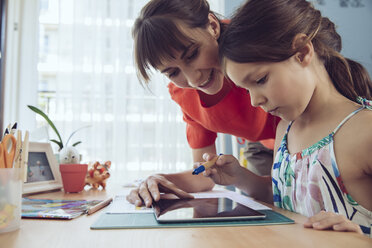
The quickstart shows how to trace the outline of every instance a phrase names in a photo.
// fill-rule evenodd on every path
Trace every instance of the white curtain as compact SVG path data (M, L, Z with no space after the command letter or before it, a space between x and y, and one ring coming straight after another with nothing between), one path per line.
M91 126L79 131L74 135L71 144L77 141L83 141L77 148L83 154L83 161L112 161L111 175L115 181L129 182L137 178L146 176L155 172L174 172L192 168L191 151L186 141L185 128L180 109L170 98L167 86L168 80L155 73L150 84L151 93L140 86L133 65L131 28L141 8L146 4L147 0L42 0L40 6L39 60L38 64L39 82L39 106L46 110L59 129L64 142L73 131L87 125ZM224 1L210 1L214 10L221 13ZM50 129L51 138L56 138Z

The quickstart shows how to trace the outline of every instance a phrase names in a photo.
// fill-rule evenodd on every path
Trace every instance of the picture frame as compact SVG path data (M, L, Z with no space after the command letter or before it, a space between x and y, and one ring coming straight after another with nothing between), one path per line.
M38 193L48 191L57 190L62 188L62 181L61 176L59 170L59 165L57 159L54 154L50 143L30 142L29 145L28 161L27 166L27 178L23 185L23 194L27 194Z

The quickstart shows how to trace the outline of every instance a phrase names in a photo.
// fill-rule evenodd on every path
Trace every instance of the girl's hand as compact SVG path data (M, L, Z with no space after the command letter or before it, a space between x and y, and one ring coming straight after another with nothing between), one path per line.
M209 177L217 184L224 185L235 185L238 179L238 175L241 175L242 168L239 163L237 159L231 155L220 155L214 165L208 169L206 169L203 173L204 176ZM203 157L206 161L210 160L217 155L212 154L205 153ZM199 167L196 164L195 167Z
M336 231L340 231L355 232L362 234L364 234L363 233L359 225L354 223L348 219L344 216L340 214L329 212L322 211L317 214L309 218L308 219L306 223L304 223L304 227L308 228L312 228L318 230L325 230L332 229Z
M177 187L175 184L168 180L165 176L160 174L149 176L149 177L140 184L138 188L132 190L126 198L129 202L136 205L136 206L140 206L144 203L147 207L151 207L153 201L159 201L160 197L160 192L168 193L172 193L176 195L181 198L193 198L193 196Z

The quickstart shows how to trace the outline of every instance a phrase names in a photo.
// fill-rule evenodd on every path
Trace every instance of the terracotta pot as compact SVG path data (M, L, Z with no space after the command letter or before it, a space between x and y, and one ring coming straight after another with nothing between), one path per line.
M88 167L88 165L86 164L60 164L60 170L62 178L63 186L65 192L74 193L75 193L79 192L83 190L85 185L85 179Z

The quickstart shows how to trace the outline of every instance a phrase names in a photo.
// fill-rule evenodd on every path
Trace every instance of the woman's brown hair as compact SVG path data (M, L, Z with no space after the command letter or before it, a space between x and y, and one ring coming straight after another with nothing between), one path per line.
M171 58L175 58L173 54L176 51L182 51L193 42L190 38L181 31L178 24L182 22L192 28L206 28L209 22L208 17L209 13L213 13L210 9L208 2L205 0L151 0L148 4L143 7L139 16L135 21L132 33L134 40L134 55L138 78L143 82L147 83L150 78L149 74L152 68L157 68L163 61ZM220 26L222 30L223 25Z
M292 43L296 35L301 33L307 35L308 39L306 42L311 41L318 56L324 64L327 71L330 76L333 83L338 91L343 95L353 101L356 101L356 97L361 96L371 100L372 88L372 83L368 73L362 65L350 59L343 57L340 53L342 46L340 35L336 32L334 23L325 17L308 2L304 0L250 0L237 10L228 26L220 39L219 51L222 61L226 58L239 63L260 62L278 62L283 61L289 58L302 48L293 49Z

